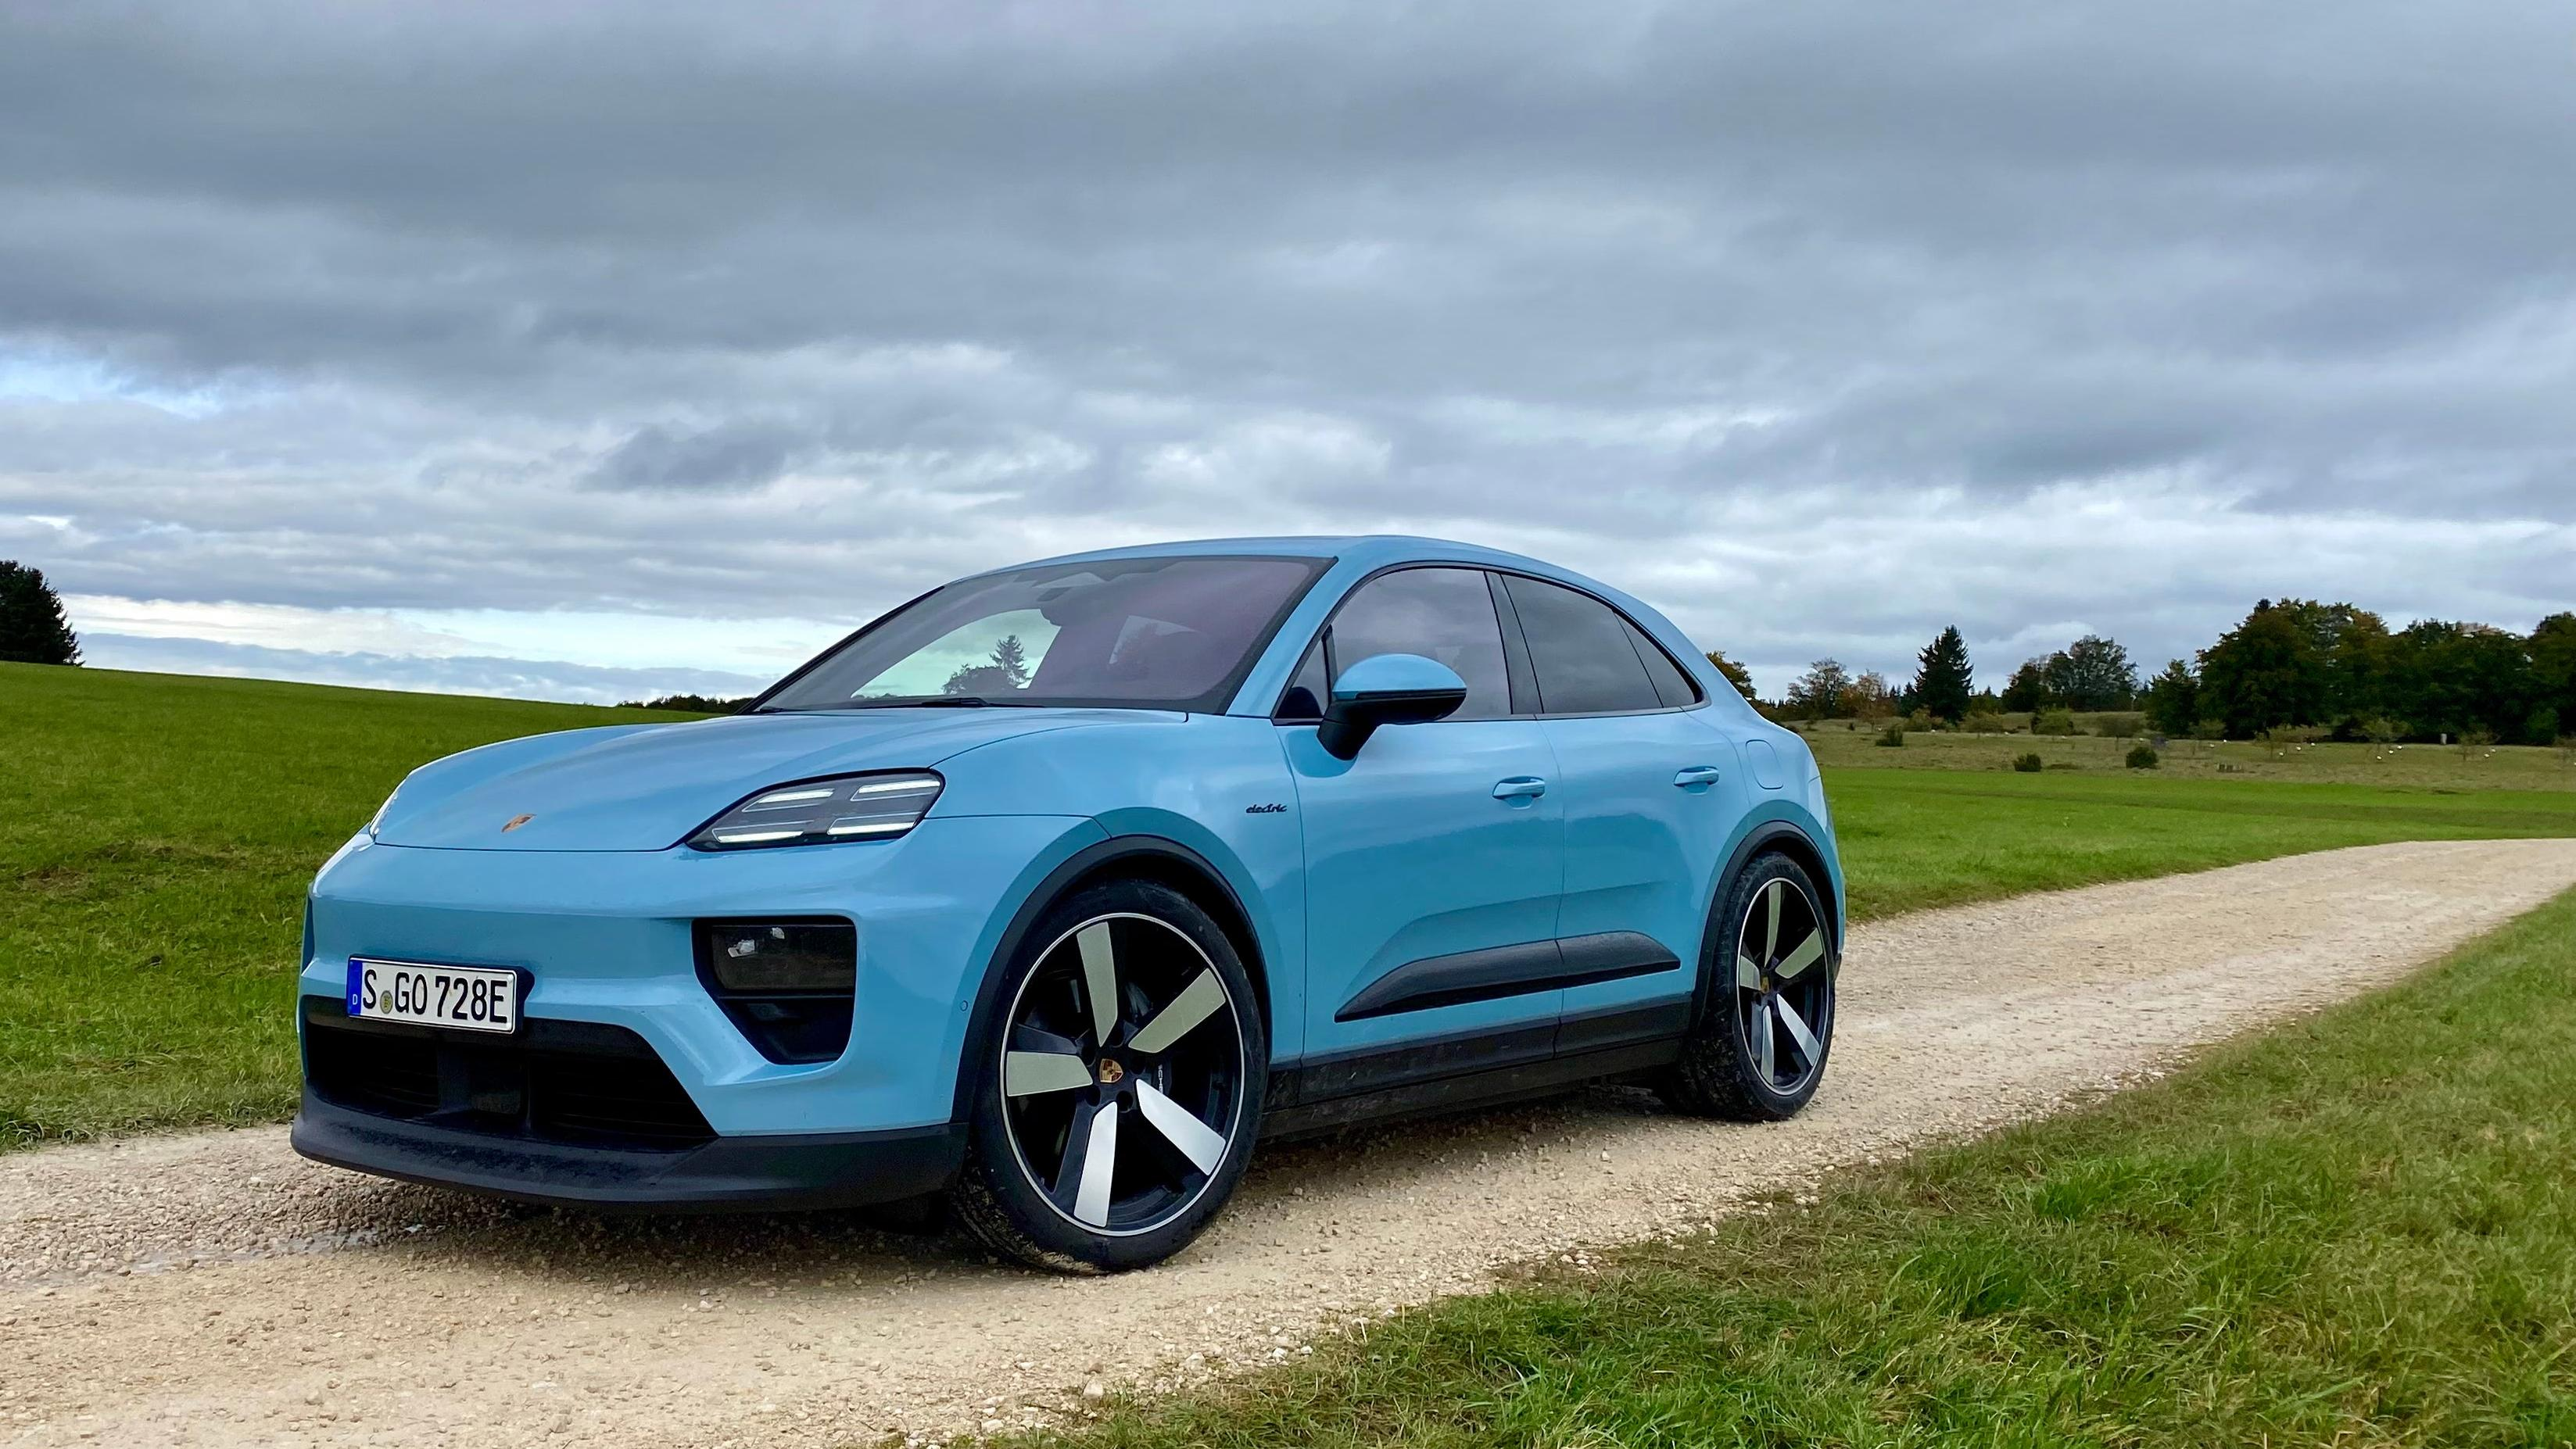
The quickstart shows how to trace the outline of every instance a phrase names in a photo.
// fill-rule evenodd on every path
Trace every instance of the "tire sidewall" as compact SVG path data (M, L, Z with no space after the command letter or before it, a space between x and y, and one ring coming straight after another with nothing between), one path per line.
M1192 1242L1232 1197L1258 1137L1268 1072L1268 1047L1259 1002L1234 944L1207 914L1179 892L1154 882L1121 880L1082 887L1050 905L1027 932L991 998L987 1019L972 1036L981 1059L967 1064L973 1083L969 1153L959 1186L964 1215L993 1245L1040 1266L1078 1272L1124 1271L1161 1261ZM1013 1147L1000 1084L1000 1056L1009 1033L1007 1018L1026 980L1054 945L1083 922L1114 913L1149 916L1185 934L1205 956L1228 991L1245 1057L1239 1127L1205 1189L1175 1218L1143 1233L1112 1235L1091 1233L1061 1215L1030 1182Z
M1765 852L1752 860L1729 887L1709 928L1703 971L1708 993L1695 1044L1704 1070L1712 1056L1730 1068L1735 1093L1764 1116L1782 1120L1801 1109L1820 1086L1832 1051L1840 954L1818 885L1803 867L1783 853ZM1736 979L1739 935L1755 897L1774 880L1782 880L1803 891L1828 942L1826 958L1818 967L1828 973L1824 1020L1812 1026L1822 1049L1821 1058L1795 1093L1781 1093L1763 1076L1745 1039Z

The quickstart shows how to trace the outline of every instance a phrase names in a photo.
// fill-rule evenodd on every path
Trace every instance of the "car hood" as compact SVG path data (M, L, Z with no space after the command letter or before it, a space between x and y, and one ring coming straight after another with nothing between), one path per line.
M729 806L768 786L821 776L878 769L934 767L949 757L999 739L1139 719L1139 712L995 707L857 710L831 713L748 715L674 724L600 728L528 737L489 745L434 762L408 776L385 810L376 838L383 844L427 848L540 851L653 851L669 848Z

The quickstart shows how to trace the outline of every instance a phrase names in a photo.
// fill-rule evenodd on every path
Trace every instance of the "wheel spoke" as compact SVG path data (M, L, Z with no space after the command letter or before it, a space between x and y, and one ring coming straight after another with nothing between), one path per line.
M1138 1107L1145 1120L1186 1157L1202 1173L1213 1174L1226 1153L1226 1139L1185 1108L1148 1083L1140 1080L1136 1085Z
M1149 1054L1164 1051L1181 1037L1214 1014L1226 1001L1224 987L1213 970L1204 970L1188 984L1175 998L1140 1029L1128 1044L1133 1050Z
M1736 979L1740 988L1758 992L1762 987L1761 964L1739 947L1736 962Z
M1062 1053L1013 1050L1006 1053L1004 1060L1004 1092L1006 1096L1019 1097L1071 1090L1089 1086L1093 1080L1092 1071L1079 1056Z
M1784 891L1783 883L1775 879L1765 887L1765 943L1762 959L1766 965L1776 960L1780 915Z
M1120 1014L1110 922L1098 921L1081 929L1077 938L1089 1008L1092 1015L1097 1045L1110 1045Z
M1785 998L1775 998L1774 1002L1782 1023L1788 1031L1793 1045L1805 1066L1811 1067L1821 1058L1823 1049L1807 1024Z
M1068 1144L1080 1143L1079 1162L1069 1161L1065 1170L1076 1182L1071 1214L1079 1221L1096 1226L1107 1226L1116 1160L1119 1111L1114 1103L1103 1103L1093 1111L1087 1123L1076 1122Z
M1774 1019L1769 998L1757 1002L1750 1027L1757 1066L1766 1085L1773 1083L1775 1076Z
M1821 929L1812 932L1783 958L1774 969L1777 975L1785 979L1795 977L1822 959L1825 953L1825 944Z

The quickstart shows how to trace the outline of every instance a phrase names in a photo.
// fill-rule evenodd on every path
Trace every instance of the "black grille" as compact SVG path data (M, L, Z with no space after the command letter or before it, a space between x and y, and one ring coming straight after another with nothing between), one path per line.
M705 1143L715 1135L668 1068L638 1034L611 1025L523 1018L519 1034L497 1037L349 1018L338 998L313 996L303 999L306 1082L323 1100L359 1112L498 1136L587 1145L679 1150Z

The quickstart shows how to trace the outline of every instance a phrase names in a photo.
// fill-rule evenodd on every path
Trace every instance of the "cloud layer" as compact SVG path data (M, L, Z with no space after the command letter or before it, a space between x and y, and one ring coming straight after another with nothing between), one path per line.
M463 653L381 640L292 649L242 633L240 605L367 619L477 612L525 659L629 669L622 615L694 640L666 677L761 676L838 629L954 573L1072 547L1221 532L1407 530L1527 548L1630 586L1773 686L1820 653L1898 672L1939 624L1962 624L1988 678L2084 629L2113 632L2153 660L2203 642L2260 594L2312 594L2522 626L2576 598L2576 193L2565 12L2553 7L1826 5L1300 6L1259 19L1192 6L684 7L19 6L0 19L0 544L98 601L96 632L150 599L167 627L272 667L449 687Z

